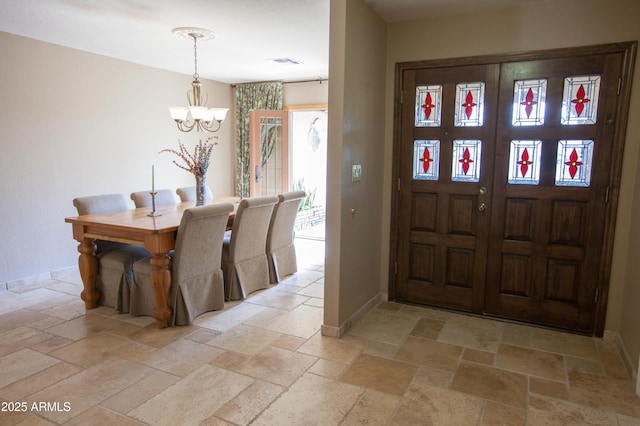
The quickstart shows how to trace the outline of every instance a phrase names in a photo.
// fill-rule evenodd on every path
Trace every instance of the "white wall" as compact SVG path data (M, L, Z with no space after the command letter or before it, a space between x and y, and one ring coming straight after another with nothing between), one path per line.
M194 184L192 176L171 163L171 154L157 154L161 149L177 147L178 139L191 148L204 134L179 133L165 106L185 104L192 77L133 64L0 32L0 144L2 151L0 158L0 287L23 285L57 270L77 266L77 243L72 239L71 226L63 221L65 217L77 215L72 203L74 197L106 193L129 193L150 188L151 165L155 164L156 188L174 188ZM216 196L233 195L234 137L231 111L223 124L208 175L207 182ZM233 92L229 85L203 80L211 105L233 108Z

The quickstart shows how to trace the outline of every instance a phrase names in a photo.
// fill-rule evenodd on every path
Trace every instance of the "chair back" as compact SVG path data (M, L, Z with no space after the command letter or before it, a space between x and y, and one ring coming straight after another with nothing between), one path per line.
M129 194L134 203L136 208L145 207L152 207L152 197L150 191L140 191ZM165 205L169 205L176 204L176 198L172 190L168 189L160 189L156 190L156 194L155 198L156 202L156 206Z
M267 235L272 214L274 207L278 201L277 196L259 196L242 199L239 205L233 222L231 238L229 245L229 260L236 263L246 259L250 259L265 253Z
M298 210L301 201L307 194L303 191L294 191L285 193L278 195L279 202L275 205L270 224L267 239L267 251L271 252L276 249L293 243L294 235L294 228Z
M190 280L195 277L221 269L221 264L223 240L230 212L232 212L234 207L232 203L217 203L210 205L186 209L183 214L176 238L175 252L173 258L173 280L179 284Z
M75 198L73 203L77 210L79 215L107 213L126 210L130 209L130 205L123 194L105 194L103 195L99 195Z
M177 188L176 193L179 197L182 203L183 202L196 201L197 198L196 193L196 186ZM209 200L213 199L213 195L211 189L206 185L206 196L205 200Z

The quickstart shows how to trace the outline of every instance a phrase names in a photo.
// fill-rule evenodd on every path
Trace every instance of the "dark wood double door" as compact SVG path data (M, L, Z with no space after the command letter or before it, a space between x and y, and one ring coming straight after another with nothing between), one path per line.
M398 301L437 306L588 333L601 333L604 317L622 153L630 70L635 44L623 44L487 58L478 58L398 64L394 172L398 188L393 200L391 298Z

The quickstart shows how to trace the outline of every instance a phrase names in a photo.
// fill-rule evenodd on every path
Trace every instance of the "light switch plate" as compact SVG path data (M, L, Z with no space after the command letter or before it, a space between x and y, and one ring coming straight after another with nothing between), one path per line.
M357 164L358 165L352 165L352 182L359 182L361 179L361 165Z

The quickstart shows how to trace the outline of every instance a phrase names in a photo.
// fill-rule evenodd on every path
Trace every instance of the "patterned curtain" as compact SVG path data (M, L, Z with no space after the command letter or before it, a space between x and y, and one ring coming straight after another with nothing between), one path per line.
M245 197L249 196L250 181L249 166L249 112L254 109L271 110L281 110L283 105L283 86L282 82L264 82L260 83L245 83L236 85L236 104L237 120L236 127L237 131L236 140L236 196Z

